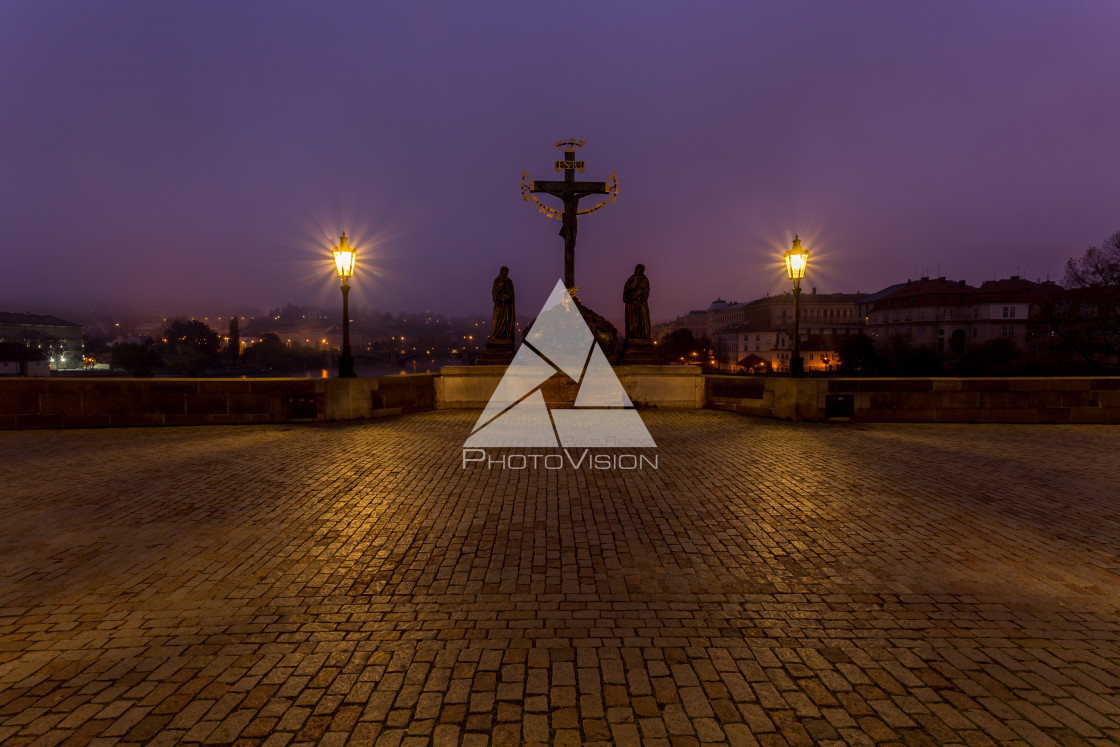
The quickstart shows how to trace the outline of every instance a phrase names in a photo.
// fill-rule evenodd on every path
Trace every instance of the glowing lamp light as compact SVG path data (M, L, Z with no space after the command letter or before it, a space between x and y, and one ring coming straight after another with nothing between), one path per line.
M789 279L797 283L804 278L809 256L809 252L803 248L799 237L795 235L791 249L785 253L784 258Z
M793 295L794 307L793 311L792 356L790 360L789 376L795 378L801 378L803 370L803 360L800 355L799 308L799 302L801 291L800 282L804 278L807 266L809 253L802 246L799 238L796 234L791 247L784 256L788 276L793 285Z
M350 343L350 322L348 306L349 279L353 274L356 257L356 250L350 246L347 235L343 231L338 245L332 251L337 273L341 280L343 324L342 329L342 337L343 347L339 362L338 378L352 378L356 376L353 358Z
M356 250L349 245L348 238L345 232L341 235L339 245L332 250L336 269L338 275L344 282L353 275L356 257Z

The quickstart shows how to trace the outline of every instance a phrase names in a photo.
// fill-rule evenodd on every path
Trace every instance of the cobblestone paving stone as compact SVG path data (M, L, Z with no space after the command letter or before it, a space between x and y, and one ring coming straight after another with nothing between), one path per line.
M1120 427L794 424L710 411L648 412L642 414L658 444L658 470L502 470L460 465L460 447L478 413L438 412L349 424L0 433L0 744L111 743L477 745L612 743L661 745L960 744L1082 745L1120 742Z

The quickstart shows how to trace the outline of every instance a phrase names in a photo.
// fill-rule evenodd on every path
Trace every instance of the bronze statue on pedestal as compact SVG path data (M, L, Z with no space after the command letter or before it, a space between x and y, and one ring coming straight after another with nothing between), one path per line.
M618 364L623 365L651 365L660 363L651 339L652 331L648 303L650 285L648 277L644 274L645 268L643 264L637 264L633 274L626 282L623 292L623 299L625 306L625 323L626 337Z
M634 273L627 281L624 288L623 299L625 306L626 340L649 340L651 333L651 326L648 305L648 299L650 291L649 279L644 275L644 265L638 264L635 268Z
M507 364L513 359L515 330L516 326L514 285L509 276L509 267L502 266L492 285L493 315L484 351L480 359L481 364Z

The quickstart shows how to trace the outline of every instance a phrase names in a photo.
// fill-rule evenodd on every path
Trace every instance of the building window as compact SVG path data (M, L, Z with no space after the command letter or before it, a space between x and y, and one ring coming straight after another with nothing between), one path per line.
M973 326L972 331L972 337L974 338L978 337L978 328Z
M894 311L892 319L894 322L898 322L900 319L900 315L898 311Z
M926 327L923 326L918 328L918 336L923 338L926 334Z
M1015 306L1004 306L1002 309L1003 318L1008 319L1015 319Z
M943 318L948 319L952 318L952 310L949 308L945 308L943 311Z
M924 310L919 310L918 315L918 319L921 320L925 320L926 318L926 314L927 312L923 309Z
M1083 317L1095 317L1097 314L1097 309L1096 305L1092 304L1082 304L1080 308L1080 315Z
M974 307L972 310L972 315L973 319L978 319L979 317L979 307Z
M904 313L904 321L911 321L912 319L912 312L908 311Z

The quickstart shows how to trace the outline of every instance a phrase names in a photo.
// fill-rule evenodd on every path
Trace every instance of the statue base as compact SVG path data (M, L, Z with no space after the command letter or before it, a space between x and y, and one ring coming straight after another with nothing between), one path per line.
M623 342L622 353L616 365L658 365L662 363L654 345L650 339L634 339Z
M484 349L476 364L479 365L508 365L513 361L514 355L514 349L513 340L509 338L501 339L488 338Z
M705 379L698 365L659 365L655 366L624 366L613 369L631 401L638 409L659 408L676 409L705 407ZM444 366L436 380L436 409L481 409L487 406L505 372L504 366ZM541 391L549 408L571 408L578 395L578 388L558 374L542 386Z

